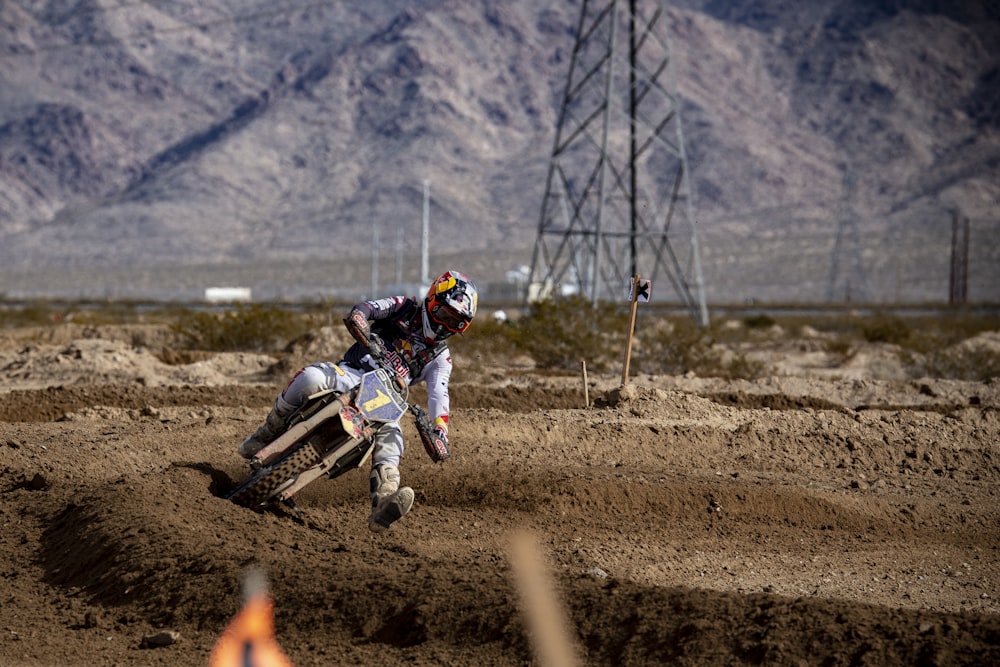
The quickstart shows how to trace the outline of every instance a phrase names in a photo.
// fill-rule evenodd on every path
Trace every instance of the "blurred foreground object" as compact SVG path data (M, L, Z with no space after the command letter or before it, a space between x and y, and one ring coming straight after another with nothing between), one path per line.
M538 662L543 667L575 667L578 663L576 648L571 638L570 626L561 606L535 538L529 532L519 531L511 535L509 551L510 562L519 595L521 609Z
M268 590L268 585L265 574L255 567L246 572L242 586L243 606L218 639L209 658L209 667L293 667L293 663L282 651L275 639L273 613L273 602Z

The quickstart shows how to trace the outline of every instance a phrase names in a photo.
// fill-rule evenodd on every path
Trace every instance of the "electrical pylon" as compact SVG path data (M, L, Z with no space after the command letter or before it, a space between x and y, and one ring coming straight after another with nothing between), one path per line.
M624 298L630 278L641 273L643 278L668 280L679 298L701 325L708 325L695 216L669 37L668 17L663 3L656 0L584 0L556 131L532 262L529 298L553 294L578 293L592 300Z
M856 177L848 166L842 177L842 203L831 261L827 290L827 301L832 302L840 301L841 295L844 302L865 302L868 298L867 281L863 262L860 236L855 208L856 189ZM847 263L846 272L841 264Z

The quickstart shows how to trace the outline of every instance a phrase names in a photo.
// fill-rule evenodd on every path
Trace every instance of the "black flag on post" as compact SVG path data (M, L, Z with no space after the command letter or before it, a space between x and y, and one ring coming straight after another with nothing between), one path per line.
M648 279L642 279L638 277L629 281L629 287L628 298L630 302L634 299L639 302L647 302L650 300L651 288L651 281ZM633 296L633 289L636 289L637 285L637 294Z
M637 306L638 302L648 302L650 297L651 287L651 281L647 279L643 279L638 275L634 275L629 282L630 320L626 343L625 357L623 366L622 381L623 386L628 383L629 370L631 354L631 350L636 318Z

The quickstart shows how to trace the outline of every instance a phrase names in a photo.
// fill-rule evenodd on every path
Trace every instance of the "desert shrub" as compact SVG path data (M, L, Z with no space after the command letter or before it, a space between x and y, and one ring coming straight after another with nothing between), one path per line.
M861 332L864 339L871 343L885 343L903 345L911 338L911 328L899 318L880 314L861 322Z
M711 348L713 340L709 331L700 327L691 318L664 318L659 320L642 322L643 326L637 329L637 344L634 354L636 368L647 373L683 374L706 366L707 359L715 354Z
M533 358L540 368L577 368L581 360L585 360L594 370L606 370L623 350L628 324L628 313L605 304L595 307L587 300L578 296L532 304L528 313L513 324L509 337L516 347Z
M91 304L81 307L75 307L67 317L77 324L89 326L116 325L133 323L141 320L136 304L128 301L110 301L97 304Z
M1000 352L985 346L960 346L934 351L921 357L913 355L905 358L908 373L912 378L929 377L980 382L985 382L993 378L1000 378Z
M746 327L750 329L765 329L773 327L776 323L775 319L766 314L757 314L744 318L743 322Z
M986 346L960 345L964 341L984 331L996 330L1000 325L996 317L981 317L957 313L953 316L912 318L904 322L896 318L877 317L867 321L862 329L865 340L892 344L898 347L897 355L911 377L934 377L959 380L982 381L1000 375L1000 354Z
M856 316L836 318L816 318L811 325L820 330L850 338L861 339L868 342L893 344L920 353L927 353L939 348L954 345L985 331L994 331L1000 328L1000 319L994 316L981 316L961 313L940 317L904 317L883 313L877 313L870 316Z
M750 380L766 376L769 370L766 363L756 359L752 359L743 353L737 353L728 358L721 358L719 364L695 369L695 373L702 376L711 376L729 379L746 379Z
M633 357L637 369L650 374L684 374L690 372L703 377L715 377L752 379L764 375L767 369L766 364L750 358L741 352L731 350L725 345L717 345L721 333L727 339L734 337L731 330L719 331L718 325L708 328L701 327L693 319L686 317L662 318L643 323L643 327L637 330L637 345Z
M980 317L957 316L941 318L922 318L914 320L910 336L900 343L902 347L924 355L937 355L942 350L955 346L985 331L995 331L1000 329L1000 322L994 317Z
M216 351L237 351L276 352L283 348L287 341L300 335L314 326L311 318L301 313L288 311L279 307L254 304L222 312L192 311L178 317L172 328L185 339L186 343L194 349Z
M898 358L911 377L934 377L978 381L998 376L1000 363L999 354L984 346L959 345L964 341L986 331L994 331L1000 328L1000 320L994 316L982 316L958 312L944 317L901 317L880 313L871 316L843 318L838 322L828 320L817 326L837 333L824 343L824 349L832 356L841 358L841 364L856 353L858 344L864 342L895 346Z
M34 302L18 307L5 307L0 310L0 321L5 328L51 325L63 319L65 314L50 304L42 302Z
M595 308L585 299L576 297L535 304L527 315L512 324L482 327L488 334L482 338L493 349L509 345L511 351L528 354L540 368L575 370L582 359L597 372L621 368L623 364L629 315L624 308L617 309L606 305ZM766 365L743 354L715 347L716 335L712 330L701 327L691 317L646 317L640 313L636 325L630 366L630 370L652 374L682 374L690 372L705 376L755 378L766 372Z

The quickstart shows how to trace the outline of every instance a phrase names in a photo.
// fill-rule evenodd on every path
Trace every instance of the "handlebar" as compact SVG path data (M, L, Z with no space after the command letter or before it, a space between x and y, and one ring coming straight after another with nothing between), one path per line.
M372 333L369 338L368 351L371 358L377 367L385 371L392 378L397 390L404 398L407 402L409 385L405 378L399 374L394 366L386 358L386 347L380 337L376 334Z

